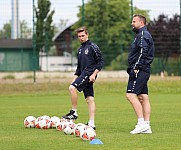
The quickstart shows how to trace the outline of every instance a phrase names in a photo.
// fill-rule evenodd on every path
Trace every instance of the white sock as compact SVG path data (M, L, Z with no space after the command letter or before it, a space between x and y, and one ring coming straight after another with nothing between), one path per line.
M74 112L75 110L74 115L78 116L77 109L73 109L72 107L72 109Z
M144 123L144 118L138 118L138 124L144 124L145 122Z
M95 126L94 120L89 120L88 125L92 127L96 127Z
M150 125L150 121L145 121L146 124Z

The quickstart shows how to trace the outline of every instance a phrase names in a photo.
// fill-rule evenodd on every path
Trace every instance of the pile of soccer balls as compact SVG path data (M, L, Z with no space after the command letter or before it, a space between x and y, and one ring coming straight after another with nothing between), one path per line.
M24 121L24 125L26 128L30 128L45 129L54 128L58 131L62 131L67 135L76 135L74 136L79 137L83 140L92 140L96 137L96 133L94 129L93 128L82 123L79 123L75 124L73 120L60 119L60 118L56 116L50 117L46 115L44 115L36 118L33 116L27 116Z

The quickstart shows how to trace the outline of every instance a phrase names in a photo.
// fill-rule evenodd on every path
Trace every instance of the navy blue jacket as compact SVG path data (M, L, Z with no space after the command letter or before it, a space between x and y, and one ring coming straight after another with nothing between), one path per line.
M131 48L130 55L129 53L128 60L128 70L127 68L128 75L132 69L141 70L142 70L146 72L150 73L150 66L153 60L154 56L154 43L150 33L148 31L146 26L143 27L138 30L138 31L133 43L132 42Z
M87 41L86 42L81 44L81 46L78 50L77 56L78 60L77 68L75 74L75 75L80 76L82 73L89 76L96 70L94 69L98 69L100 71L103 67L103 58L99 48L97 45L89 40Z

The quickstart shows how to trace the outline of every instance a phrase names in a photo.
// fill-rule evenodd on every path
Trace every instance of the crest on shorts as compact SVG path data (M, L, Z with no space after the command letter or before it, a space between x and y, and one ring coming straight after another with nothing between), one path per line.
M85 50L85 54L87 55L89 51L88 48Z

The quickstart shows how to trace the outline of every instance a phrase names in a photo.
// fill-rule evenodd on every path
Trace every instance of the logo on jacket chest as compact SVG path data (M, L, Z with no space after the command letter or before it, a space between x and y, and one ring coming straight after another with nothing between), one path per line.
M86 56L89 52L88 47L84 52Z

